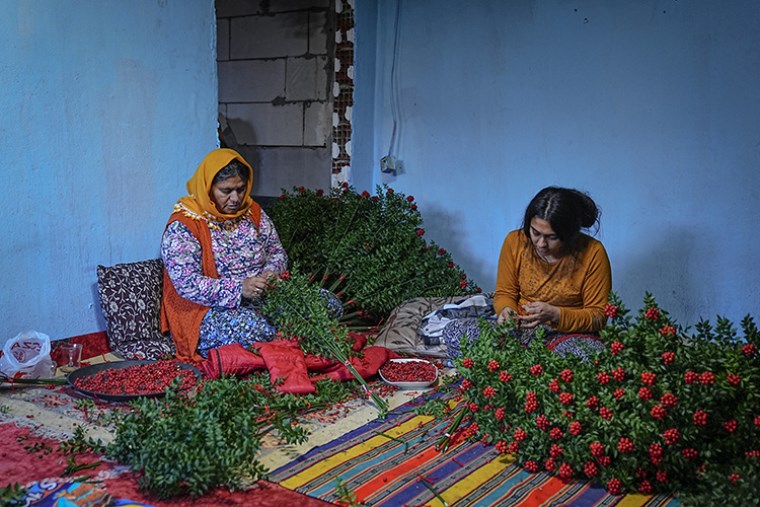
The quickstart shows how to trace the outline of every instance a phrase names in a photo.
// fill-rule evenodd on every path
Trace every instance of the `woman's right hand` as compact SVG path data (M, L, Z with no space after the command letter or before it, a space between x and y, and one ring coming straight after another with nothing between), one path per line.
M245 298L251 299L260 297L268 283L268 278L264 277L257 277L255 276L244 279L242 283L242 296Z
M509 307L505 307L500 313L497 318L497 324L501 324L511 319L513 315L517 315L517 312L513 309Z

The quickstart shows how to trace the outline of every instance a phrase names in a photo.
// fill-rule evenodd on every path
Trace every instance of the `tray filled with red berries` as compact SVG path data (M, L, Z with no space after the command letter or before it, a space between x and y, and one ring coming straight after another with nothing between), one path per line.
M171 360L127 360L121 361L101 363L83 367L71 372L67 376L67 380L70 386L78 392L92 398L108 401L127 401L142 397L156 397L164 395L167 387L171 385L175 378L180 378L181 390L188 390L195 386L202 376L200 370L189 364Z
M422 389L427 388L435 384L438 378L438 369L435 364L426 360L414 358L399 358L388 360L379 370L380 377L387 383L398 387L402 389Z

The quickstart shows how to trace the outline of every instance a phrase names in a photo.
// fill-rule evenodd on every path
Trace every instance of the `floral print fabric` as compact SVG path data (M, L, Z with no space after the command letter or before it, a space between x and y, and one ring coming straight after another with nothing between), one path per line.
M259 276L266 271L283 272L287 267L288 258L270 218L262 211L258 227L246 216L232 228L219 227L209 222L212 249L219 278L204 276L202 268L202 253L200 243L181 221L175 221L167 226L162 239L161 252L167 272L178 294L187 299L210 308L201 325L198 349L202 356L208 350L225 344L237 342L245 346L257 341L270 341L275 331L263 318L253 303L242 298L242 280L252 276Z

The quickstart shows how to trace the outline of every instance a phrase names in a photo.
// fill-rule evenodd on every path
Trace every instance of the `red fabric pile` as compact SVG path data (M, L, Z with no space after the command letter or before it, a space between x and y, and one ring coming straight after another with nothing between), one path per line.
M336 361L304 353L295 341L285 340L278 340L270 342L256 344L257 353L252 352L237 344L226 345L210 351L206 360L200 363L199 367L207 378L218 378L222 375L242 376L257 370L266 368L269 372L273 383L278 382L276 389L284 393L307 394L315 392L314 382L325 379L340 381L352 380L354 377L347 366ZM352 334L354 341L353 350L358 352L364 348L362 355L349 357L349 362L365 380L373 377L387 360L400 356L386 347L372 346L365 348L367 338L362 335Z

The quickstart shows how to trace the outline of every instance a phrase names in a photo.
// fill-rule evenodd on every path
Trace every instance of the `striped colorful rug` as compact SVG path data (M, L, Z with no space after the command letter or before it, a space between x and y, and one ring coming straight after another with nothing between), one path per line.
M382 507L453 506L570 506L673 507L681 504L673 497L632 494L621 496L609 495L601 486L582 481L565 482L556 477L544 473L530 474L514 464L511 457L498 454L493 447L471 442L458 442L445 453L438 452L435 448L441 434L445 432L449 422L414 414L410 405L393 412L385 421L373 421L328 444L316 448L290 463L272 472L268 479L282 486L319 499L337 503L346 492L355 495L354 502L361 505Z

